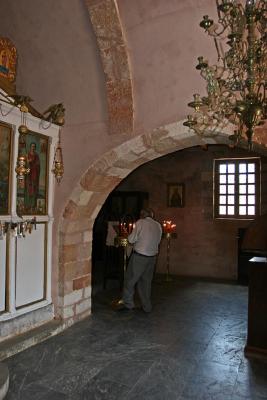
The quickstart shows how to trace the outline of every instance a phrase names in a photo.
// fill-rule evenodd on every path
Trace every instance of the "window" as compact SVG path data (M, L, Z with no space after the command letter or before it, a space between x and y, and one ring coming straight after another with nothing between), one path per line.
M241 219L252 219L259 215L260 209L260 158L250 158L248 159L220 159L214 160L214 215L216 218Z

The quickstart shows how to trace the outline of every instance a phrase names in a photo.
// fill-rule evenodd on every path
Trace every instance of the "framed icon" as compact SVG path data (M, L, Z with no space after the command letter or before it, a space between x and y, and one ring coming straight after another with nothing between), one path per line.
M185 187L183 183L168 183L167 186L167 207L184 207L184 197Z
M4 123L0 121L0 215L6 215L10 213L10 205L11 171L12 149L12 126Z
M40 134L32 132L30 132L25 135L20 135L19 142L19 153L25 155L27 166L30 170L28 174L26 174L23 182L17 184L17 213L20 215L47 215L47 209L48 179L48 168L49 142L49 138Z

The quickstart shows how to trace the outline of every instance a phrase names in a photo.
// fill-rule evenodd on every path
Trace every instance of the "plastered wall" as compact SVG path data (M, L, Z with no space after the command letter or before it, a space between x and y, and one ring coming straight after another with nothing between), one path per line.
M226 146L216 146L210 146L207 152L198 147L183 150L150 162L138 168L119 185L118 190L139 190L149 192L150 206L155 209L157 218L160 222L165 219L172 219L177 225L177 239L172 239L171 246L171 272L174 274L229 279L237 279L237 238L238 228L248 227L249 221L230 221L213 219L213 159L223 157L257 156L257 153L249 153L241 149L231 150ZM167 207L167 182L180 182L185 184L185 206L181 208L173 208ZM262 156L262 213L267 213L267 158ZM157 268L157 272L165 272L166 264L166 242L163 238Z

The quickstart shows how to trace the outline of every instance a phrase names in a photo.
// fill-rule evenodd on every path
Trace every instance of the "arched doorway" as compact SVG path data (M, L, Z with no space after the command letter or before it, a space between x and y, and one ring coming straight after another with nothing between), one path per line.
M59 235L59 282L57 315L61 318L75 321L91 313L91 268L92 236L93 224L102 206L110 192L120 183L122 179L139 166L149 161L178 150L206 144L227 144L227 134L223 133L213 138L201 139L193 133L186 133L181 121L156 129L151 132L133 138L105 154L87 170L74 190L62 216Z
M225 145L210 145L208 151L204 151L200 146L187 148L158 158L142 165L136 169L124 179L120 183L111 193L109 197L114 206L125 203L125 198L131 200L143 193L147 194L146 203L155 210L157 219L161 222L171 219L177 226L177 237L171 240L171 254L170 271L172 275L219 280L237 281L240 263L238 249L238 240L239 232L245 230L252 220L238 219L227 220L223 219L215 219L213 215L213 168L215 159L247 159L261 157L261 164L264 170L267 162L267 158L256 152L252 152L241 148L231 149ZM113 265L110 248L117 252L119 251L110 243L105 247L106 229L111 208L110 200L104 204L94 225L96 227L93 237L93 250L95 242L98 253L98 260L92 259L93 294L98 293L98 300L104 299L108 299L113 289L113 298L117 297L119 292L121 273L123 274L122 260L117 257L115 266ZM167 203L167 190L170 183L184 186L182 206L174 206ZM157 274L166 274L166 242L163 238L156 270ZM121 212L117 214L117 219L122 221L125 215L125 209L121 208ZM263 197L262 206L262 212L267 205ZM262 173L262 185L266 179ZM247 265L243 264L241 268L245 269ZM106 251L110 255L105 258ZM102 238L98 235L102 232Z

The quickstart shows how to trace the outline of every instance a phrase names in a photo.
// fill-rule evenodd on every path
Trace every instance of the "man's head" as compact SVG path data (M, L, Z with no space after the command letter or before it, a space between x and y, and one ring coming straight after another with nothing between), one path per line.
M140 218L144 218L149 217L154 218L154 211L150 208L146 208L148 209L142 209L140 213Z

